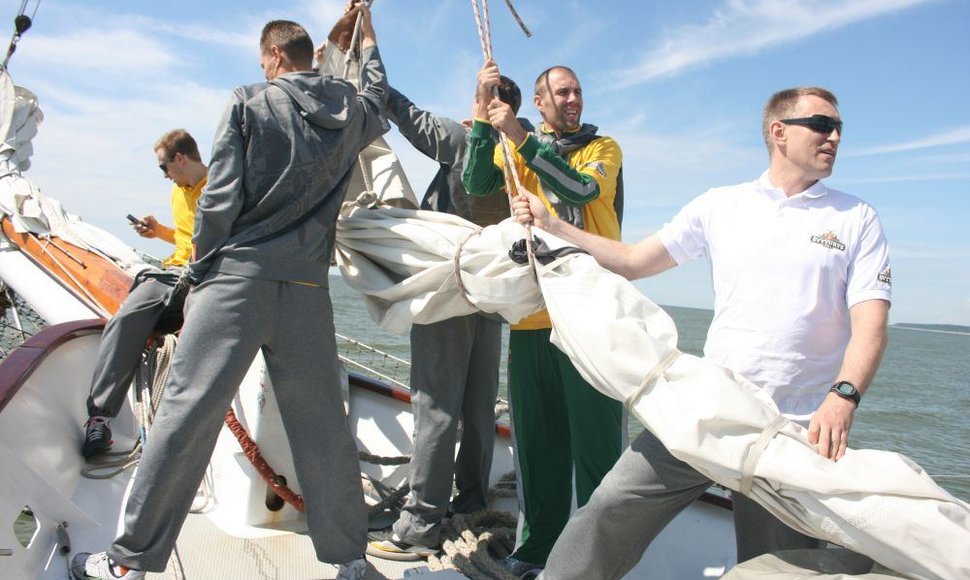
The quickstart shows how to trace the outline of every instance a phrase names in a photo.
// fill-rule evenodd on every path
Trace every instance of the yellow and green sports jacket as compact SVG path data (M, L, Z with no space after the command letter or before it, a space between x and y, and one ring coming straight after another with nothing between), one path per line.
M535 133L528 136L513 153L516 170L523 187L538 195L551 212L586 231L616 240L620 239L619 211L622 206L618 197L622 159L620 147L612 138L596 135L596 126L585 124L577 131L557 138L541 124ZM476 118L470 135L469 154L462 178L465 189L471 195L506 194L502 167L504 160L502 148L496 146L489 123ZM541 311L515 324L512 330L532 330L552 327L547 312Z

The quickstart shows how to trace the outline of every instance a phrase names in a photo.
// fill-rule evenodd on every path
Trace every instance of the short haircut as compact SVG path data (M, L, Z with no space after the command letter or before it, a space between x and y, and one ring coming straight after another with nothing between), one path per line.
M194 138L185 129L175 129L166 133L155 143L154 150L162 150L166 159L170 160L174 158L177 153L181 153L185 156L194 161L201 162L201 158L197 144Z
M303 68L309 69L312 63L314 52L314 48L311 38L305 29L298 23L286 20L273 20L264 25L260 38L260 53L268 53L272 46L276 46L285 53L293 64Z
M501 101L509 105L512 109L514 113L518 113L521 103L521 91L515 82L511 79L501 74L499 86L498 87L498 96Z
M763 138L770 153L771 149L769 130L772 124L781 119L790 118L799 99L804 96L817 96L837 107L838 103L837 99L831 91L820 87L796 87L783 90L773 94L764 107L763 116Z
M555 65L543 71L537 78L535 82L535 95L542 95L542 90L548 86L548 77L551 72L557 70L565 71L574 78L578 80L578 76L571 68L561 65Z

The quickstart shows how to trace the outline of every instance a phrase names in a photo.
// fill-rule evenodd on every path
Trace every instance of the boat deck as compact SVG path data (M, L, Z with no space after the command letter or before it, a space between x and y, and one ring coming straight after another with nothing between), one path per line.
M147 574L148 579L260 580L265 579L302 580L336 578L336 570L334 566L317 561L310 538L304 533L283 528L250 528L251 537L234 536L226 533L204 513L190 513L183 526L173 555L165 572ZM100 480L82 479L79 483L74 500L78 508L86 514L97 514L99 521L68 527L72 553L104 550L113 539L122 503L105 501L106 497L121 498L132 474L130 470L113 478ZM404 577L405 570L427 566L425 561L401 562L368 557L369 565L367 579L396 579ZM53 559L41 578L68 578L68 557ZM119 441L123 448L131 441Z
M201 514L190 514L183 527L177 544L178 558L173 555L166 572L147 574L150 580L185 578L204 578L212 580L267 579L330 579L336 577L336 567L317 561L309 538L306 534L282 533L260 538L243 538L231 536L221 531L209 518ZM407 569L426 566L425 561L399 562L368 557L369 564L366 580L402 578Z

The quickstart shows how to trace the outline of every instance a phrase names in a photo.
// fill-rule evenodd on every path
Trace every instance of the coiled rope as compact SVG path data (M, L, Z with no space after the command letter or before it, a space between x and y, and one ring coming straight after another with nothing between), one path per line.
M516 516L504 511L488 509L470 514L455 514L442 522L441 537L442 555L428 557L428 565L431 570L456 569L466 576L475 580L498 579L512 580L517 578L501 567L500 562L514 551L517 522ZM494 499L504 497L515 497L515 472L504 475L487 494L490 505Z

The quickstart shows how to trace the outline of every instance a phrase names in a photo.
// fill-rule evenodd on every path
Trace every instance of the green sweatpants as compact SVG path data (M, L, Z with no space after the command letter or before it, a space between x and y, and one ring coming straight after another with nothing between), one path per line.
M566 355L549 342L550 329L535 330L514 330L510 333L508 374L511 411L519 478L520 501L524 514L524 524L518 548L513 556L521 561L544 564L555 542L569 518L572 500L574 467L578 507L582 507L620 455L622 439L622 404L599 393L582 378Z

